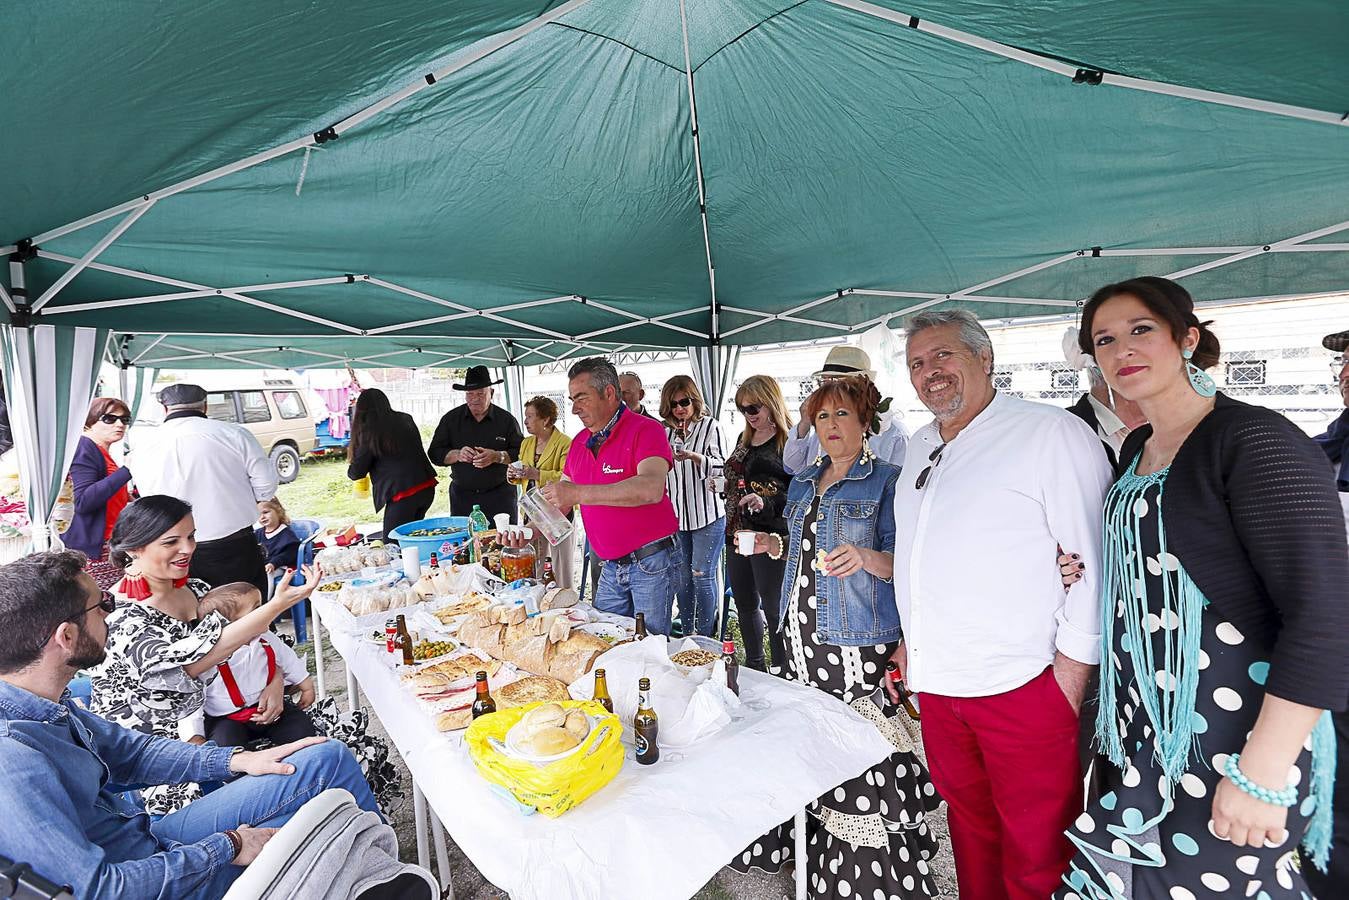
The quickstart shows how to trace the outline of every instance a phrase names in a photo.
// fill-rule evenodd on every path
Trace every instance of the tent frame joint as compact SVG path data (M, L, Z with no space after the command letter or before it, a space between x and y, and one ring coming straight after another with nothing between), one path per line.
M330 141L336 140L339 136L335 126L329 126L312 134L315 145L321 145Z
M39 249L34 243L32 238L25 238L17 241L15 245L16 248L11 255L12 262L23 263L28 262L36 257Z
M1104 72L1098 69L1084 68L1078 68L1072 78L1072 84L1084 84L1098 86L1102 84L1104 77Z

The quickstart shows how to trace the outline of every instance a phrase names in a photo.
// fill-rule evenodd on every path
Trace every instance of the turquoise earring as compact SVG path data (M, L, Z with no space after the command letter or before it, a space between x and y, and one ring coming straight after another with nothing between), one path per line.
M1211 398L1215 396L1217 392L1216 384L1211 376L1191 362L1193 355L1193 350L1184 348L1182 355L1186 362L1186 372L1192 388L1200 397Z

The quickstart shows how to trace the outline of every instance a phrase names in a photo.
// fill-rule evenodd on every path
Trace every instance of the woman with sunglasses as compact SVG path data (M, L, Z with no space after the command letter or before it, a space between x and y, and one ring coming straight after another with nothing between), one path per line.
M783 514L790 475L785 470L782 454L791 425L788 420L784 398L775 379L755 374L741 383L734 400L745 421L745 429L724 467L728 578L737 608L747 666L764 671L764 620L766 616L772 666L776 672L785 664L786 656L779 627L779 594L786 560L766 554L743 555L736 552L736 533L745 530L787 537L787 524Z
M124 402L114 397L94 398L87 413L84 432L78 442L70 470L74 493L74 515L69 529L61 537L67 548L82 551L89 560L87 569L101 590L109 588L121 577L121 571L109 558L107 544L119 516L130 500L127 485L131 478L130 469L112 459L111 448L123 439L131 421L130 410Z
M724 542L725 523L718 499L710 483L714 468L722 465L724 454L721 430L714 416L706 415L703 398L693 379L687 375L675 375L662 386L659 410L671 446L674 465L667 477L669 493L679 520L678 540L682 558L675 594L683 634L711 636L715 630L718 608L718 568Z
M787 655L784 677L833 695L869 721L893 748L890 757L819 797L807 810L807 865L816 897L909 898L938 896L929 866L938 846L925 818L940 802L910 734L917 729L885 689L886 664L899 643L900 625L893 584L895 530L894 497L899 468L875 456L866 438L881 395L864 376L828 380L810 396L803 408L817 435L821 454L791 480L785 512L789 535L755 534L756 554L786 558L785 572L773 601L780 605ZM790 822L763 836L731 863L741 872L755 866L774 873L794 852Z
M91 711L128 728L177 740L180 720L188 718L203 706L203 679L212 678L216 667L258 636L283 612L308 596L319 581L316 573L306 569L304 583L295 587L284 577L271 600L232 622L217 612L207 612L200 603L211 587L187 574L196 543L191 505L166 495L152 495L130 503L116 524L110 542L113 561L127 573L115 592L117 608L107 619L107 658L91 672ZM149 815L170 814L201 794L195 783L149 787L142 796ZM265 705L279 717L283 709L284 684L278 674Z

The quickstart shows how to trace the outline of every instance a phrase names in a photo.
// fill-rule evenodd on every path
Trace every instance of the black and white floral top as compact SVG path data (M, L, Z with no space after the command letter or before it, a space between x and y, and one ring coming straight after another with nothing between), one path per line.
M91 711L109 720L140 732L178 739L178 722L202 707L204 681L190 677L182 668L206 656L219 640L228 620L216 612L194 622L184 622L139 601L120 601L116 611L108 616L107 660L89 672L92 684ZM196 783L145 788L142 794L148 814L164 815L175 811L201 795ZM186 585L199 599L211 588L204 582L191 578ZM201 676L207 682L214 676L214 670Z

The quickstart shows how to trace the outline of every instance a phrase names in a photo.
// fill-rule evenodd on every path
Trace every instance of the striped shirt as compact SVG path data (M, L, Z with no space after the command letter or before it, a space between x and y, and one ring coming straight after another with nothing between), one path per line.
M711 416L704 416L692 424L683 440L685 450L704 456L704 462L700 465L691 460L676 462L667 478L667 489L678 517L680 530L696 530L716 522L722 515L719 499L709 486L707 480L724 462L723 438L718 423ZM665 434L672 443L679 438L678 432L667 425Z

